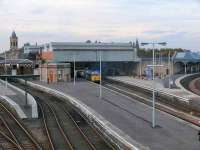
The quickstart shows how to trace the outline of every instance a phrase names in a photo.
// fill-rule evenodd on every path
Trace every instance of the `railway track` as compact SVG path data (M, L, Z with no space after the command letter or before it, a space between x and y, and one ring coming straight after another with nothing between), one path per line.
M49 149L54 150L60 149L79 150L112 150L119 149L113 145L109 142L88 122L84 116L77 112L73 106L53 96L38 90L30 88L27 88L28 92L34 96L38 104L41 111L41 114L43 122L43 126L45 130L45 132L48 138L49 145ZM25 88L21 85L18 85L18 87Z
M189 90L194 93L198 95L200 95L200 78L195 78L197 79L193 79L188 85L188 90Z
M51 106L50 104L40 100L38 96L37 99L37 101L40 106L41 111L42 111L43 120L45 127L46 132L48 136L48 139L50 144L50 148L53 150L62 149L73 150L72 144L70 142L64 131L60 121L57 116L54 110Z
M80 135L84 138L86 143L90 146L90 149L95 150L101 150L103 148L105 150L114 150L115 148L102 137L96 129L90 126L88 126L86 125L90 123L85 120L85 119L79 112L77 115L77 111L71 107L65 104L64 105L60 103L57 100L56 102L55 100L54 105L63 110L62 111L67 115L64 116L67 116L69 121L77 128L77 131L79 131Z
M17 139L17 138L14 134L10 129L8 125L4 119L0 116L0 131L1 139L2 143L1 141L0 143L5 144L3 143L8 143L5 145L12 145L11 148L7 148L8 147L10 146L6 146L6 148L4 146L3 146L5 149L14 149L23 150L23 149L18 140Z
M180 107L176 105L171 103L164 99L157 96L156 99L156 108L160 110L168 113L174 116L182 119L191 123L195 125L200 126L200 121L199 123L200 117L200 111L195 111L188 108L190 107L183 108L185 107ZM152 96L150 92L140 90L139 91L134 88L126 87L125 85L121 85L118 83L117 83L110 81L103 81L103 86L116 92L130 97L134 99L135 100L137 100L150 106L152 106L152 100L151 102ZM192 110L193 114L193 115L190 114Z
M6 105L1 102L0 103L1 121L1 125L5 127L3 128L5 129L1 130L1 136L2 136L13 145L14 145L16 149L23 150L41 150L42 148L32 135L24 126L20 121L14 114Z

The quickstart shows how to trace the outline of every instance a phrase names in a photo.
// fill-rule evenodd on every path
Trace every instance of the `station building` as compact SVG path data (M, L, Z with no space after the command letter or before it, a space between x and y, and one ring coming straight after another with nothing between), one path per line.
M169 68L168 70L169 66L168 59L167 57L162 57L162 59L161 59L157 57L156 59L155 57L155 66L156 64L155 71L155 76L159 76L160 78L164 78L165 76L169 74ZM144 58L140 58L140 61L137 66L137 74L138 76L143 77L147 76L148 73L146 72L151 71L151 75L152 73L152 66L153 62L152 60L154 59L146 57Z
M174 68L174 73L177 74L181 74L179 73L184 74L200 72L200 53L197 52L185 51L186 52L182 52L176 53L172 59L173 64Z
M71 67L69 63L45 63L40 66L40 80L45 82L48 83L55 83L65 81L71 81Z
M134 71L136 74L136 69L137 63L139 60L136 48L133 43L103 43L97 42L93 43L89 42L50 42L52 43L45 44L41 55L42 59L47 61L48 62L65 63L69 63L71 64L71 68L73 71L73 64L75 61L76 70L82 70L95 68L99 68L99 63L101 57L102 63L102 73L105 75L132 75Z
M37 45L37 43L34 45L32 45L28 43L26 44L24 44L24 54L34 53L38 53L37 52L39 53L43 48L43 45Z
M155 57L155 66L156 64L155 71L155 75L161 77L159 78L163 78L170 74L184 74L195 73L200 72L200 54L196 52L186 51L182 52L178 52L174 54L175 55L169 58L167 57ZM146 76L148 70L152 71L152 57L150 58L140 58L140 60L137 66L137 74L140 76Z
M5 60L4 58L0 60L0 75L10 75L14 76L19 75L34 75L32 74L38 75L39 72L38 71L34 69L33 64L33 62L27 59L7 59Z

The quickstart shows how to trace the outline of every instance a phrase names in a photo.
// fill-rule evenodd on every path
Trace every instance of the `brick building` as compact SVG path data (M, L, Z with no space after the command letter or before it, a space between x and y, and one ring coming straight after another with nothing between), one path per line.
M70 64L68 63L47 63L40 65L40 80L48 83L55 83L63 81L71 81L71 73Z

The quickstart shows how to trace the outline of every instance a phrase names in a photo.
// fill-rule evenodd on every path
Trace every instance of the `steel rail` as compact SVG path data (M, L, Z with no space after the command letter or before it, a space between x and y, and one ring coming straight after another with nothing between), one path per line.
M199 127L200 127L200 121L199 117L193 116L195 115L191 115L187 112L184 112L184 110L180 110L179 114L178 112L177 114L176 110L173 109L176 109L170 106L168 106L159 102L156 102L156 109L160 110L161 111L165 112L173 116L177 117L186 121L190 123ZM116 87L115 85L108 83L110 84L104 84L104 87L114 91L130 97L133 98L134 96L135 100L136 100L147 105L151 106L152 102L153 101L151 101L147 98L141 96L137 94L126 91L121 88L124 88L119 85ZM119 86L121 87L118 87Z
M157 88L156 87L155 91L167 96L169 96L173 98L176 98L181 101L188 103L192 100L191 99L175 95L176 94L172 94L163 90L161 90ZM149 91L153 91L153 88L142 85L140 85L142 84L138 82L134 82L134 84L131 84L130 82L118 79L114 80L110 78L107 79L111 80L115 82L116 81L117 82L121 82L126 84L130 86L134 86L140 88L142 88Z
M67 142L67 146L68 145L70 150L74 150L74 149L68 137L66 136L64 131L60 124L60 123L54 110L50 104L43 101L44 104L49 108L53 115L59 130L65 141L66 144Z
M47 135L48 141L49 141L51 150L55 150L55 148L51 138L50 131L48 127L46 119L43 108L42 107L40 103L38 101L37 103L42 113L42 118L45 129Z
M92 150L96 150L95 146L93 145L87 137L82 130L78 125L71 115L68 111L67 112L65 108L64 110L64 107L60 104L56 103L61 106L59 107L62 107L64 112L65 112L65 113L72 121L78 130L79 132L88 144Z
M19 150L24 150L22 149L21 148L14 140L4 133L5 132L0 131L0 135L4 137L5 139L11 143Z
M42 150L41 146L40 146L31 134L32 133L28 133L30 132L25 129L25 128L15 116L4 104L3 105L1 101L0 104L0 105L5 111L15 122L18 126L18 128L19 126L26 135L35 147L36 148L39 150Z
M20 150L23 150L25 148L22 148L22 146L17 139L17 138L12 131L9 126L6 122L2 117L1 115L0 118L0 119L5 127L8 131L9 133L12 137L15 142L18 146Z
M86 119L85 118L86 121L90 126L93 130L97 136L99 136L108 146L109 144L109 146L112 150L116 150L116 148L112 147L114 146L110 144L105 138L105 137L102 136L99 132L98 130L97 132L97 129L91 125L91 123ZM84 114L82 114L79 112L78 112L81 117L84 118L86 117L82 115Z

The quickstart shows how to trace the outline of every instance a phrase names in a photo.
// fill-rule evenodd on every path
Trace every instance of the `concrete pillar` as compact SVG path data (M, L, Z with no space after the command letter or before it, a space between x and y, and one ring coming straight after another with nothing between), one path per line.
M139 71L140 73L139 74L141 78L142 72L142 61L141 59L139 68L140 70Z
M198 64L198 72L200 72L200 64Z
M185 67L185 74L187 74L187 63L184 63Z
M11 74L14 75L16 75L16 69L12 69L12 70Z

